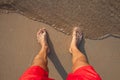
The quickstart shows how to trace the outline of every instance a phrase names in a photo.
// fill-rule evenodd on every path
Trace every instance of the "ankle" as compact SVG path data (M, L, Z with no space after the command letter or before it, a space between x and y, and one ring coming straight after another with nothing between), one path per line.
M49 53L50 51L49 47L46 45L47 46L42 46L41 50L42 52L46 52Z
M41 47L47 49L48 48L48 44L47 46L46 44Z
M70 53L74 53L78 51L79 51L77 47L72 47L68 50L70 50Z

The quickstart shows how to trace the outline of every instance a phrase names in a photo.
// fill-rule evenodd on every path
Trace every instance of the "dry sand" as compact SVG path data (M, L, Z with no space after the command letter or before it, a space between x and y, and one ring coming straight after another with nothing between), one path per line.
M50 26L36 21L31 20L19 14L13 13L9 14L4 14L0 15L0 64L1 62L0 69L0 80L17 80L22 74L30 65L34 57L38 52L40 48L39 44L37 43L36 36L36 32L37 32L39 28L45 27L48 31L50 37L50 41L52 49L52 53L50 55L49 59L49 63L50 77L54 78L57 80L65 80L67 73L71 71L71 65L72 67L71 60L71 56L68 51L69 47L69 44L71 40L71 36L68 36L62 33L57 31ZM82 43L81 49L82 49L84 53L86 53L87 56L90 63L95 67L96 71L100 74L103 79L104 80L120 80L119 74L120 72L120 39L111 37L109 37L103 40L93 40L85 39Z

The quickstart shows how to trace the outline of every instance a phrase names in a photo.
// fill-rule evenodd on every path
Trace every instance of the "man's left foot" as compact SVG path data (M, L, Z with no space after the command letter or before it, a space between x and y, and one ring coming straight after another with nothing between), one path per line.
M42 48L49 48L47 39L48 37L47 32L45 28L41 29L37 32L37 39L40 44L41 44Z

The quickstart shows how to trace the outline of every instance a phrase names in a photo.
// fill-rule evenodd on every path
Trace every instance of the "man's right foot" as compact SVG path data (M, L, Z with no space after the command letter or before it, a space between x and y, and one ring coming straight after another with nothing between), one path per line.
M73 29L72 38L71 44L69 49L70 53L72 53L74 49L78 49L78 46L80 42L82 39L82 33L79 27L76 27Z

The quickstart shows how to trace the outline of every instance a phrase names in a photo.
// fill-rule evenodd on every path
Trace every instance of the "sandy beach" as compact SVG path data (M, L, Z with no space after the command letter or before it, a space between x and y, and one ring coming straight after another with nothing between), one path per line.
M59 32L52 27L46 24L39 22L31 20L27 18L26 17L16 13L11 13L7 14L1 14L0 17L0 64L1 62L0 69L0 80L18 80L19 78L22 74L31 64L34 57L38 52L41 47L38 43L36 39L36 34L39 29L45 27L47 30L49 34L50 42L49 42L52 49L52 52L49 57L49 65L48 63L49 69L49 76L55 79L56 80L65 80L66 77L69 72L71 72L72 63L71 62L71 56L68 51L70 43L72 37ZM120 70L120 40L119 38L109 37L102 40L96 40L84 39L84 40L81 44L81 45L80 49L87 55L89 63L94 66L94 67L98 73L99 73L103 80L120 80L119 74Z

